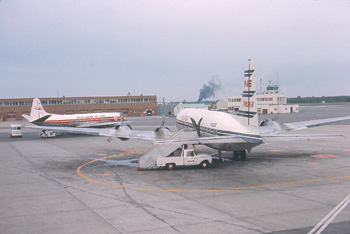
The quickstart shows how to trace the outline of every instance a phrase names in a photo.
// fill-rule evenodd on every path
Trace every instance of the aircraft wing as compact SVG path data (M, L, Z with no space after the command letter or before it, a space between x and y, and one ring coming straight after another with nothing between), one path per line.
M25 127L29 128L61 132L66 132L75 134L79 134L100 136L104 136L109 137L107 141L111 141L117 138L124 140L134 139L139 140L154 141L154 144L205 144L228 143L251 142L262 142L262 138L258 136L256 137L241 136L235 135L222 136L204 137L197 137L196 132L190 131L183 133L183 137L179 139L173 140L166 140L174 133L169 133L166 135L159 135L154 131L150 131L132 130L125 132L118 132L118 130L114 128L86 128L68 127L48 126L44 126L30 125Z
M226 135L228 136L223 136L203 137L196 137L180 139L172 140L155 141L154 144L191 144L195 145L204 144L226 144L239 143L246 142L255 143L262 142L263 140L264 139L258 136L256 137L241 136L237 135ZM196 134L195 132L192 133Z
M97 128L87 128L67 127L47 126L44 126L30 125L25 127L29 128L43 130L53 131L60 132L64 132L78 134L92 135L107 136L109 137L115 135L115 129L113 128L103 128L105 129Z
M350 120L350 116L346 116L342 117L333 118L314 120L297 122L287 123L283 124L288 127L288 130L298 130L315 127L329 124L334 123L345 120Z
M350 116L343 116L345 117L341 117L324 119L305 121L298 122L284 123L279 123L275 121L271 120L268 120L266 125L260 126L259 129L260 133L262 137L270 137L273 135L279 135L286 132L305 129L335 123L340 121L349 120L350 120ZM291 140L291 137L287 137L290 138Z
M86 128L68 127L48 126L44 126L30 125L25 127L28 128L53 131L60 132L64 132L76 134L92 135L99 136L104 136L109 137L107 141L111 141L114 139L118 138L122 140L127 140L131 139L153 141L166 139L172 135L170 132L166 135L157 134L155 131L146 131L134 130L122 131L118 131L118 129L112 128Z
M131 135L130 133L130 139L144 140L153 141L157 139L156 135L155 135L154 131L146 131L134 130L133 130Z
M313 134L309 135L305 134L295 135L285 135L281 134L279 135L267 135L263 137L265 141L283 141L302 140L307 140L324 139L335 138L339 138L346 137L343 135L334 135L328 134L330 135L322 134Z

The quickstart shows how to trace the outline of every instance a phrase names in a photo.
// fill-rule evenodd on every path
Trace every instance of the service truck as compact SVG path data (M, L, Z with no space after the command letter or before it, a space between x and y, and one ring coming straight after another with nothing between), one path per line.
M18 124L12 124L11 126L10 124L10 128L9 135L12 137L22 137L22 126Z
M41 134L40 132L40 137L43 138L52 138L56 137L56 132L51 130L42 130Z
M171 170L178 166L194 166L198 165L202 168L207 168L212 162L212 158L210 155L206 154L198 154L193 150L195 149L184 149L181 151L181 155L177 156L172 156L157 158L157 166L160 167L165 167L170 170Z

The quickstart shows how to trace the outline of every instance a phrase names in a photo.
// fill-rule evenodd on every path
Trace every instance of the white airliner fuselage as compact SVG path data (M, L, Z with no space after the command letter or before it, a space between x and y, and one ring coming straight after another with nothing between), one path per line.
M52 115L42 123L38 123L38 125L55 126L67 126L78 127L82 125L86 126L86 125L90 124L92 125L96 123L108 123L108 121L113 122L117 121L121 121L121 118L119 113L88 113L86 114L81 114L59 115L55 115L57 114Z
M238 137L236 142L232 143L216 143L204 144L210 147L218 150L233 151L239 151L247 149L249 151L254 147L264 142L258 133L257 135L255 129L242 124L234 115L223 112L205 110L191 109L185 109L180 111L176 118L176 127L180 130L184 128L194 129L193 121L192 123L191 118L197 123L197 128L200 121L199 128L200 132L198 137L213 137L217 136L221 137L230 136L234 135Z
M49 126L72 127L104 127L115 126L117 122L121 122L121 116L119 112L105 113L96 113L74 114L69 114L63 115L47 113L44 109L39 99L35 98L32 105L30 116L26 115L23 115L29 122L41 126Z

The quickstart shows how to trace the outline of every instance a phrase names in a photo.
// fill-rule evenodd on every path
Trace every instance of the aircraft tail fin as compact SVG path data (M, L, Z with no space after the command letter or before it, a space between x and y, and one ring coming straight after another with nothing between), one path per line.
M246 65L244 75L244 85L240 107L237 113L237 117L238 116L241 123L245 125L251 126L258 129L258 125L257 102L257 91L256 82L255 69L255 65L253 61L249 59Z
M44 109L42 105L40 100L38 98L34 98L33 101L31 110L29 118L29 122L36 122L45 121L49 116L50 118L51 114L47 113Z

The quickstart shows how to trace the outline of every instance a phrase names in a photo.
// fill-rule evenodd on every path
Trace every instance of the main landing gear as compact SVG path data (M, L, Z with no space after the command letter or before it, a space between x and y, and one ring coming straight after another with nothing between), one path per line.
M233 151L233 159L234 161L238 161L239 159L243 161L247 160L246 159L246 150L241 150L243 151ZM221 162L224 162L224 160L222 156L222 152L220 149L218 152L219 159L220 157Z
M233 151L233 160L236 161L240 159L243 161L246 160L246 150L241 150L243 151Z

